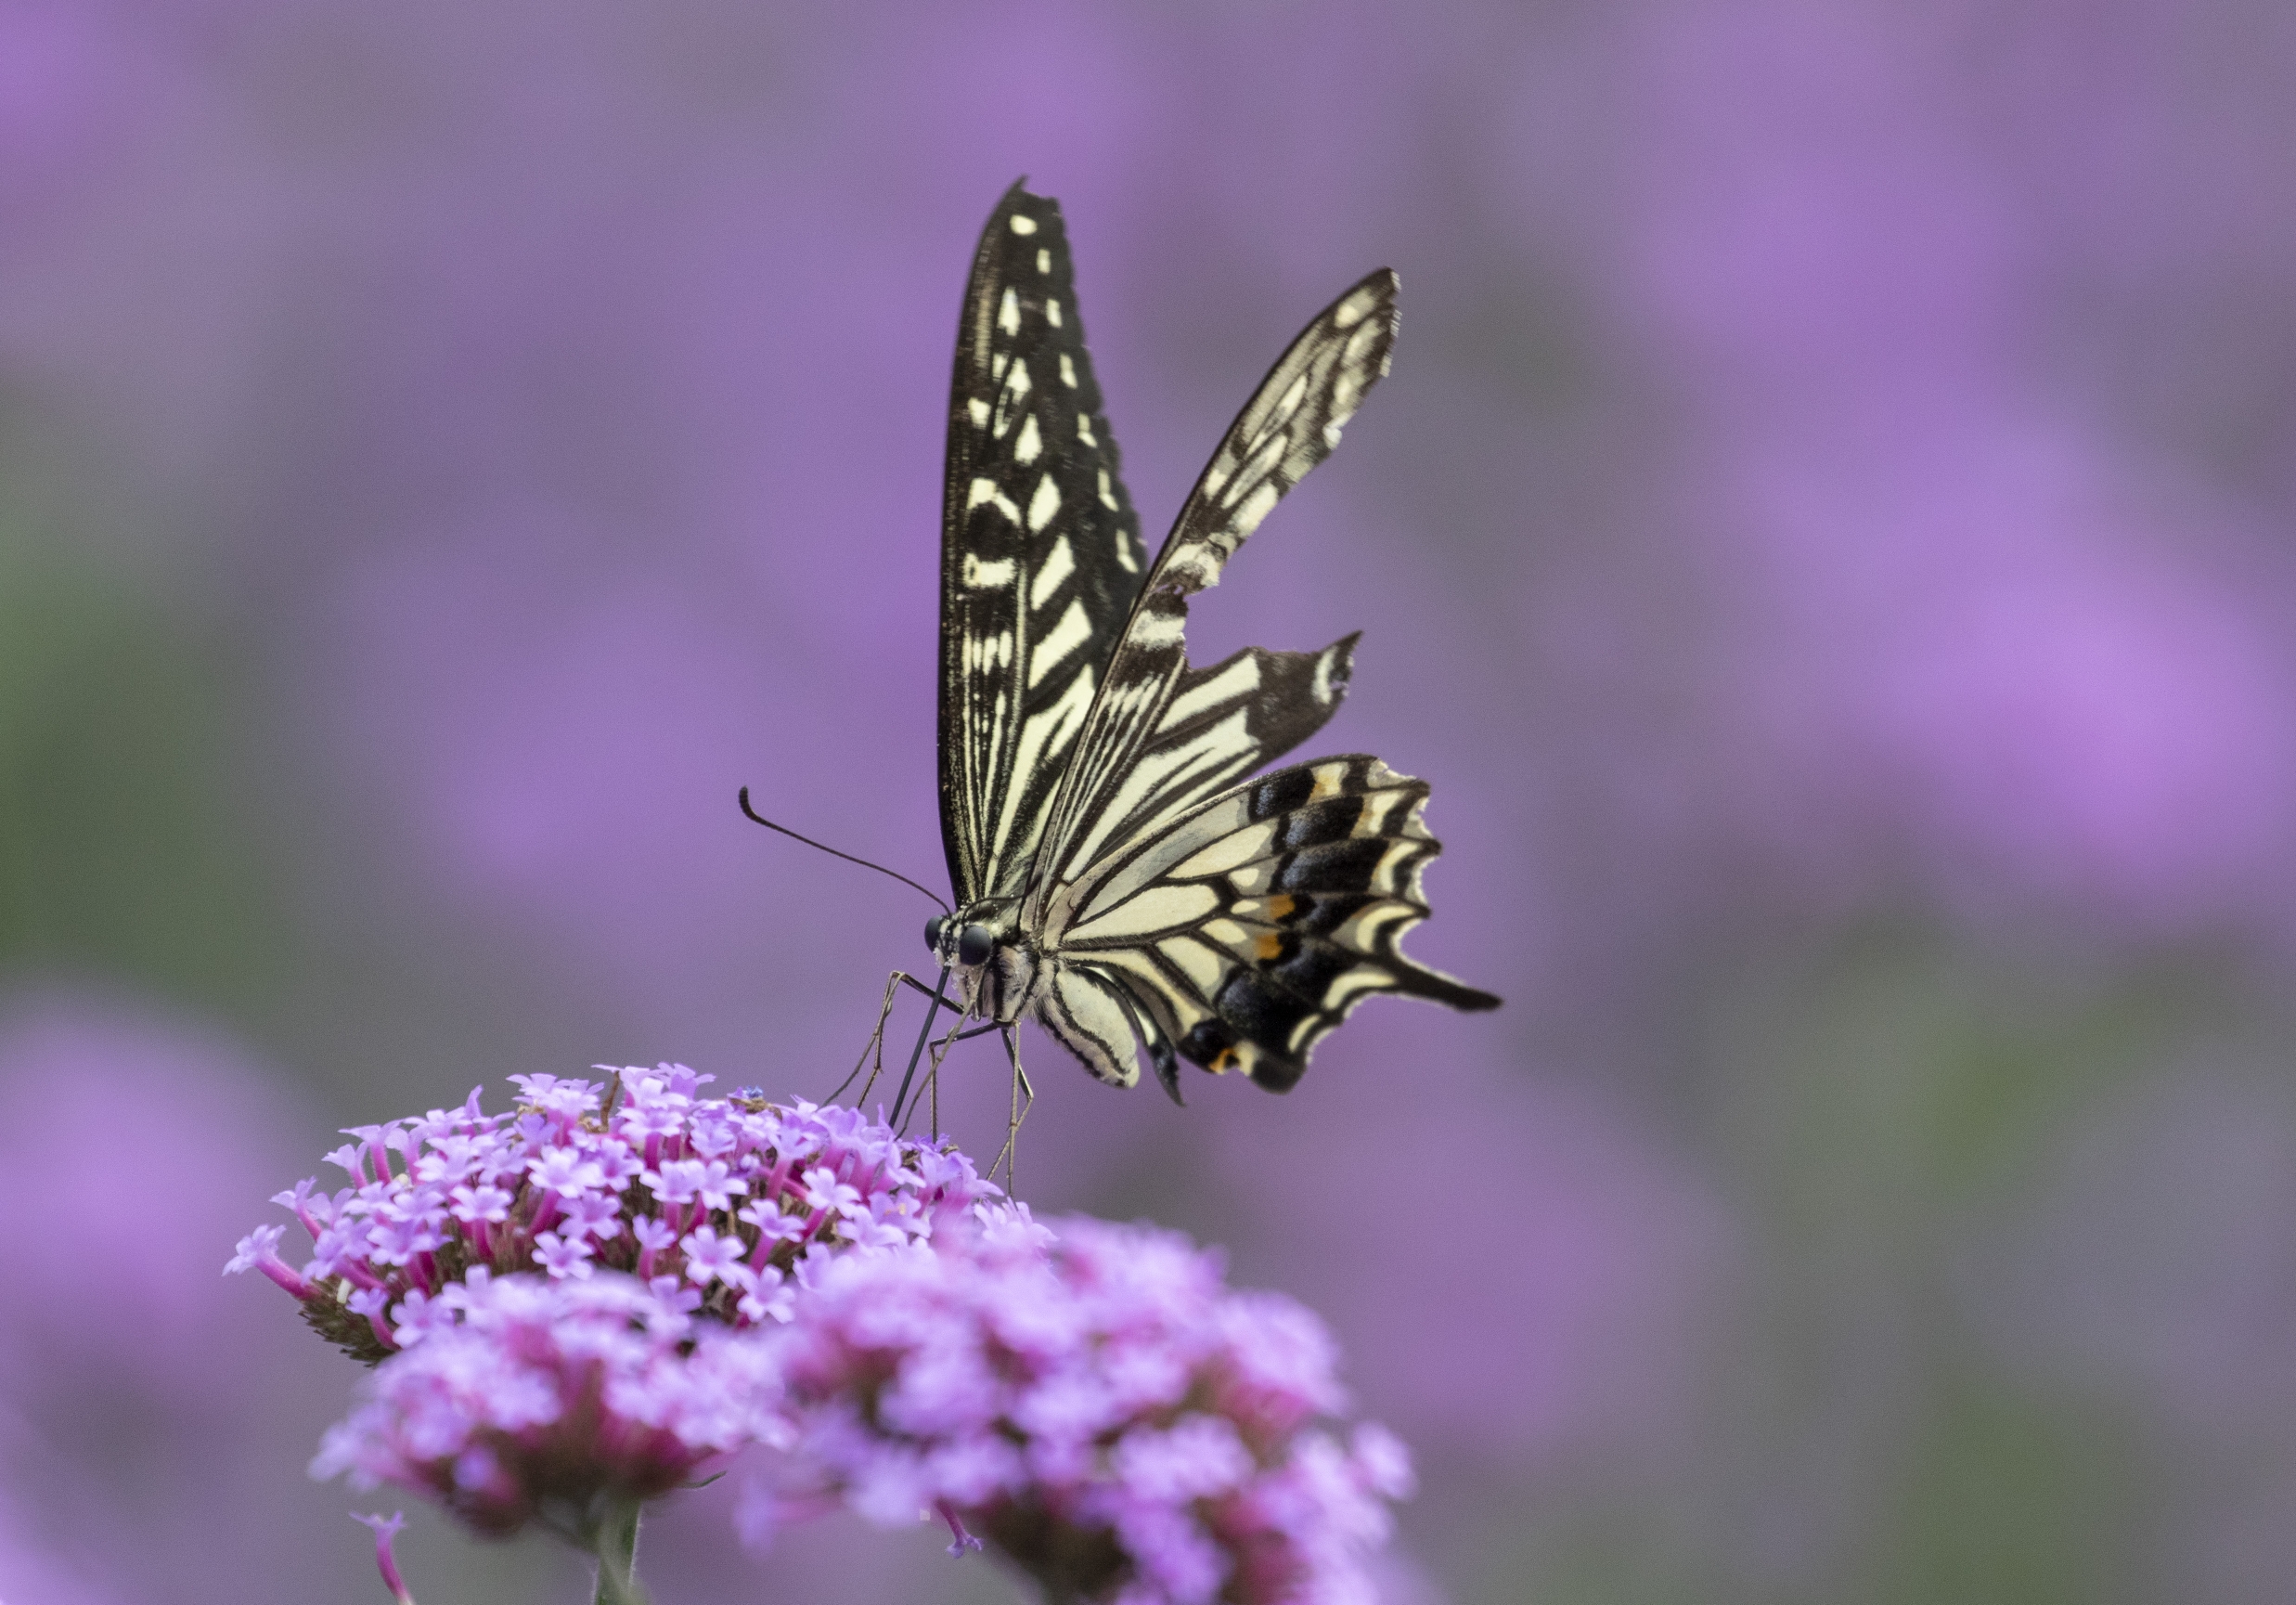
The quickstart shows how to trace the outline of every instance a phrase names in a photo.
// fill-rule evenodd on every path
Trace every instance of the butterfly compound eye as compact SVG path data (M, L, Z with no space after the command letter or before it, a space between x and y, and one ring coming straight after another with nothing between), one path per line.
M937 915L929 919L924 928L924 939L929 950L937 951L943 929L947 922L946 917Z
M978 925L969 925L961 932L958 942L958 961L968 966L976 966L986 962L994 949L994 936L987 927Z

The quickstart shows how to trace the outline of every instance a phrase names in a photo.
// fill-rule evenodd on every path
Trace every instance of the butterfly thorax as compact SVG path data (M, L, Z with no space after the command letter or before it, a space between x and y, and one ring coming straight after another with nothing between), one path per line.
M1021 929L1018 899L994 899L978 901L927 925L926 940L936 961L948 968L959 983L961 1007L971 1017L1011 1025L1029 1003L1037 975L1036 949Z

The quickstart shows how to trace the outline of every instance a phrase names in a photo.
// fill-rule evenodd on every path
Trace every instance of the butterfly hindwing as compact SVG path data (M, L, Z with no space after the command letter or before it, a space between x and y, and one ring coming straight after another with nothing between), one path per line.
M1045 1023L1105 1080L1133 1079L1131 1043L1113 1031L1119 1018L1131 1025L1168 1088L1176 1081L1178 1057L1217 1071L1242 1068L1258 1084L1283 1091L1299 1079L1312 1047L1365 997L1387 990L1471 1010L1495 1007L1499 1000L1404 957L1399 939L1428 914L1421 877L1440 848L1419 819L1429 787L1362 754L1291 767L1229 789L1098 863L1058 899L1043 937L1063 972L1051 990L1063 1006L1044 1011Z
M940 724L940 791L944 841L959 903L1018 891L1119 632L1146 576L1146 555L1083 337L1064 227L1057 203L1013 186L984 227L966 291L952 379L943 518Z

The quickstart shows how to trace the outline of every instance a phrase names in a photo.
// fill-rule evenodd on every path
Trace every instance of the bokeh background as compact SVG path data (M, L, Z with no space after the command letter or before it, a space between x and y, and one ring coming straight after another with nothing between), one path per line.
M742 823L736 786L793 824L937 880L932 751L938 454L956 303L976 228L1015 175L1065 203L1093 347L1152 538L1267 360L1325 298L1380 262L1406 285L1398 366L1346 441L1196 609L1197 656L1366 631L1350 701L1324 741L1433 778L1437 914L1414 951L1508 998L1496 1016L1372 1003L1286 1099L1200 1080L1188 1110L1093 1086L1043 1040L1021 1181L1035 1204L1183 1225L1335 1325L1360 1403L1415 1444L1425 1477L1384 1585L1393 1602L2279 1601L2296 1573L2296 11L2264 0L1533 0L1533 4L1029 6L9 0L0 6L0 1596L15 1605L380 1599L348 1494L302 1471L353 1378L265 1284L217 1275L232 1243L347 1125L447 1103L510 1073L679 1058L735 1084L820 1095L858 1051L890 966L918 963L922 898ZM662 1602L1019 1599L987 1564L832 1523L744 1557L713 1492L650 1528L646 1563ZM424 1517L402 1548L424 1600L574 1601L582 1578L546 1545L478 1546ZM992 1044L953 1063L944 1115L993 1148L1006 1082Z

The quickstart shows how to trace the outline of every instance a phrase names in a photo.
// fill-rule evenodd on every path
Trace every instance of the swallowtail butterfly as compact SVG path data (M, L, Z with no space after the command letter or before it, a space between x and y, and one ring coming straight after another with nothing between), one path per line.
M1299 1080L1313 1046L1367 996L1390 991L1477 1011L1501 1001L1404 957L1398 939L1428 913L1421 876L1439 848L1419 819L1429 787L1367 755L1338 756L1249 777L1322 727L1342 700L1356 635L1316 652L1243 651L1207 668L1189 665L1182 637L1188 597L1206 587L1286 492L1331 450L1371 386L1387 371L1398 322L1396 274L1374 271L1318 315L1278 360L1226 434L1153 563L1142 542L1086 345L1059 205L1014 184L987 220L973 265L959 327L948 433L941 575L939 784L942 831L957 909L926 927L935 959L959 977L964 1016L1005 1028L1032 1016L1103 1082L1135 1084L1141 1050L1176 1100L1180 1059L1283 1091Z

